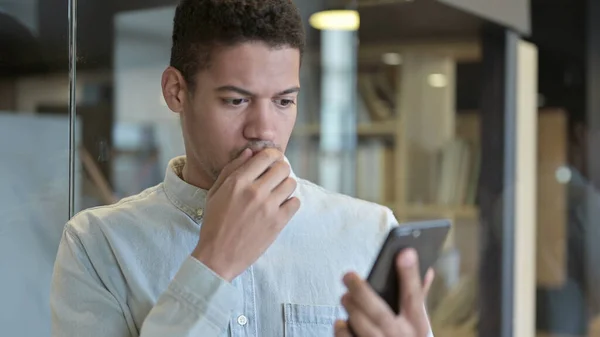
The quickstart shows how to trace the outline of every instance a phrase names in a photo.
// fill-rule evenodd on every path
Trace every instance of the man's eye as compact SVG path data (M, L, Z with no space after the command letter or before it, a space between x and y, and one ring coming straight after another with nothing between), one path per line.
M275 103L282 107L288 107L295 104L295 101L291 99L279 99L275 100Z
M225 98L227 99L223 99L224 103L234 106L238 106L248 102L248 99L244 98Z

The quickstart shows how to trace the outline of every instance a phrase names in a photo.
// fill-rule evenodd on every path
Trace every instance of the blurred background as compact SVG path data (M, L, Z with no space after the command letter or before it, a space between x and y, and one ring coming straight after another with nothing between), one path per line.
M449 217L455 225L436 267L437 277L427 303L436 337L501 336L600 336L600 247L598 226L600 165L600 95L600 4L595 0L313 0L295 1L304 18L308 45L301 72L302 90L297 124L287 154L297 175L330 189L389 206L401 221ZM169 159L184 152L178 118L167 108L161 94L160 77L169 60L175 0L79 0L70 26L69 11L73 0L0 0L0 299L0 336L50 336L48 297L53 263L64 224L74 212L111 203L161 182ZM70 49L76 62L76 74L70 71ZM68 41L75 32L76 47ZM70 172L70 152L74 170Z

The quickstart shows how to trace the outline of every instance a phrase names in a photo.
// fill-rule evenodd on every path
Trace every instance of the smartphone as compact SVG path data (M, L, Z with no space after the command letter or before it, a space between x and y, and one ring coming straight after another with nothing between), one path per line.
M440 254L447 236L450 230L451 224L449 220L442 219L440 220L434 220L403 223L391 229L387 237L367 278L367 281L371 286L388 304L395 313L399 314L400 309L399 304L400 295L399 284L399 279L396 266L396 260L397 256L403 249L411 247L415 249L418 255L421 280L423 280L428 269L434 265Z

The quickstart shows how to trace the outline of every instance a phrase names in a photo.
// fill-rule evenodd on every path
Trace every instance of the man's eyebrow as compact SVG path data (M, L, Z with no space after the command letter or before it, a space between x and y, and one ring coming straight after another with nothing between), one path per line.
M235 92L245 96L255 96L254 94L244 89L235 86L229 85L225 85L227 86L222 86L217 88L216 91L223 92Z
M254 96L256 95L247 90L243 89L242 88L230 85L226 85L217 88L216 91L223 92L235 92L242 95L247 96ZM287 89L280 92L275 95L276 96L281 96L299 92L300 91L300 87L293 87L288 89Z
M288 89L287 89L276 94L276 96L281 96L290 94L299 92L300 91L300 87L293 87Z

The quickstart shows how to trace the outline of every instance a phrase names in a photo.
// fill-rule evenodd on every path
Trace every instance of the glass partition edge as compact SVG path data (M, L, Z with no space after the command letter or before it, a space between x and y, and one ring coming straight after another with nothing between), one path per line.
M69 144L68 148L69 154L69 195L68 208L69 219L73 217L75 212L75 164L76 158L75 139L76 101L76 71L77 49L77 0L68 0L69 16L68 14L69 22Z

